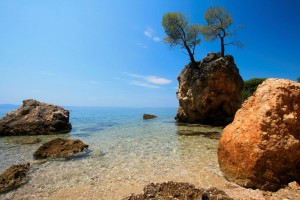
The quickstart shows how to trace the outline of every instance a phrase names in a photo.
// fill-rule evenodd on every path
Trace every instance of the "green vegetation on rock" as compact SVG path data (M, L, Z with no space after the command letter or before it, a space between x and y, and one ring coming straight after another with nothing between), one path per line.
M300 77L297 78L298 83L300 83Z
M265 82L266 78L254 78L244 81L244 87L242 93L242 101L244 101L248 99L248 97L252 96L254 92L255 92L259 84L260 85L264 80Z
M232 18L233 19L231 14L227 13L227 9L223 8L211 6L205 13L205 20L207 24L206 25L201 27L201 31L204 36L205 40L215 40L220 37L221 47L221 56L224 57L225 51L225 45L234 45L240 47L244 46L243 45L242 43L236 40L226 43L225 42L225 38L233 36L235 32L232 30L227 30L229 26L231 26L232 22Z
M196 46L201 42L201 39L199 38L200 34L200 26L196 24L192 25L189 25L186 16L179 12L169 12L171 13L166 13L163 17L162 21L162 25L164 28L165 32L168 36L164 38L164 42L170 44L170 46L175 46L179 45L187 50L188 54L193 65L194 66L196 66L196 62L194 58L194 54Z

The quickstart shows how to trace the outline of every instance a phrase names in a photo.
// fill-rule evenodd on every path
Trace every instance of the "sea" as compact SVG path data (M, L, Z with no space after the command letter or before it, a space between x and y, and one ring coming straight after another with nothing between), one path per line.
M222 132L222 127L213 127L196 124L177 124L174 119L178 108L112 108L90 107L66 107L70 112L70 119L73 129L69 134L25 136L12 136L0 137L0 174L12 165L27 163L31 163L31 169L29 173L27 183L16 189L0 195L0 199L120 199L133 193L141 192L144 186L152 182L176 181L187 182L205 188L222 184L225 180L218 166L217 155L218 140ZM42 144L58 137L62 138L79 139L90 146L86 153L70 159L56 159L40 161L34 159L33 154ZM143 113L153 114L159 117L149 120L143 120ZM0 117L11 111L13 107L0 108Z

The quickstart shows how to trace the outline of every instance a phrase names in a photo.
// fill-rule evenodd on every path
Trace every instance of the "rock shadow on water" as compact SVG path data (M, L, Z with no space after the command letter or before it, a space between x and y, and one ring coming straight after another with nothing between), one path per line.
M89 133L73 133L72 136L77 137L85 138L91 136L91 134Z
M219 140L221 136L223 129L223 127L215 127L207 125L197 124L189 124L177 123L177 134L181 136L202 136L210 139L214 139Z
M57 135L26 135L22 136L7 136L1 137L1 140L3 144L8 145L13 148L13 147L17 147L20 145L36 145L38 144L47 142L56 138L57 138ZM67 134L59 134L59 137L62 138L67 138L70 136L67 132ZM10 148L6 146L2 148Z
M81 131L88 132L98 132L104 130L104 128L102 127L87 127L86 128L82 128L78 129Z

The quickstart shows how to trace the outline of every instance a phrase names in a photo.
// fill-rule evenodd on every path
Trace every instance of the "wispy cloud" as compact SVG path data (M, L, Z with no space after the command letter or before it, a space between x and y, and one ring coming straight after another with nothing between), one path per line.
M171 83L171 80L164 78L162 78L154 76L146 76L143 78L149 82L156 84L167 84Z
M144 30L145 37L146 36L150 38L154 37L153 36L154 30L152 28L148 27L147 26L146 30Z
M142 75L132 73L122 72L125 74L131 77L136 78L142 79L146 81L151 83L160 85L164 84L168 84L172 82L171 80L165 78L154 76L150 76L152 75L148 76Z
M123 72L123 74L124 74L135 79L139 79L138 80L134 80L129 83L130 85L134 85L139 86L151 88L160 88L159 84L160 85L162 85L171 83L172 81L166 78L154 76L147 76L138 74Z
M148 46L142 43L137 43L137 46L139 46L145 49L150 48Z
M155 89L160 88L159 86L146 83L138 81L132 81L128 84L132 85L144 87Z
M56 74L52 72L43 71L41 71L39 72L37 73L44 76L55 76Z
M160 42L161 40L162 39L154 34L155 33L153 29L151 27L147 27L144 31L144 35L149 38L155 42Z
M158 42L162 41L161 40L161 38L156 36L154 38L153 36L153 41Z
M90 80L89 83L94 85L98 85L100 83L98 81Z

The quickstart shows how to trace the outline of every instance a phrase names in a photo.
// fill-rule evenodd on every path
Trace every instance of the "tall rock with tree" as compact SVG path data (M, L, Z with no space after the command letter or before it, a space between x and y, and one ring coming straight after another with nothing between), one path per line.
M198 68L192 68L190 64L184 67L178 77L179 86L177 94L177 97L179 101L179 106L177 114L175 118L177 122L193 123L197 123L215 125L226 125L232 121L236 111L240 108L241 102L241 94L243 87L243 81L235 64L233 57L229 55L222 57L218 54L210 53L199 63Z
M235 113L241 104L241 94L243 87L243 81L235 64L232 56L228 55L224 56L224 37L229 35L229 32L222 37L223 51L220 53L210 53L201 62L195 60L194 55L196 46L201 42L200 34L205 33L205 38L209 35L216 34L211 26L202 26L195 24L189 25L187 18L181 13L168 13L163 16L162 23L167 35L164 41L172 46L178 45L182 48L186 49L190 58L191 62L183 68L178 77L179 85L177 95L179 102L178 112L175 118L177 122L210 124L213 125L226 125L232 121ZM226 26L221 28L225 30L231 23L232 18L228 14L219 16L222 24L226 22ZM207 12L212 13L209 9Z

